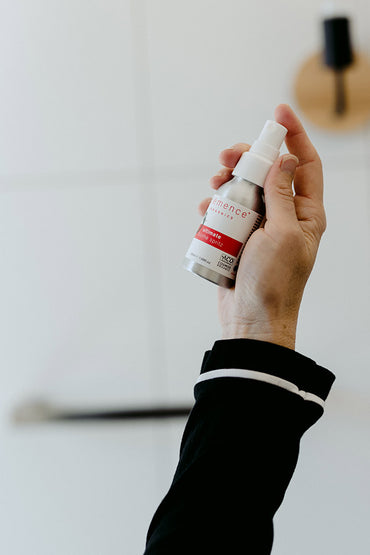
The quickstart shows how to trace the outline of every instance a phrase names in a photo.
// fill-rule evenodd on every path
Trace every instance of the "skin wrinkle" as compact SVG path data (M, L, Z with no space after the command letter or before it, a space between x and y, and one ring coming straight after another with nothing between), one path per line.
M298 169L302 167L313 163L317 163L317 160L311 159L307 160L303 160L303 162L300 158L297 168Z

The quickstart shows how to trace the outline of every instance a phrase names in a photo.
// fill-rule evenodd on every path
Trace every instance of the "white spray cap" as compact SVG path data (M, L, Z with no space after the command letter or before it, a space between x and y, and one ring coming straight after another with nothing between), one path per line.
M233 175L240 177L262 187L269 171L275 161L279 155L279 151L287 133L287 129L283 126L272 120L268 120L265 124L258 138L252 145L249 151L244 153L241 157L233 172Z

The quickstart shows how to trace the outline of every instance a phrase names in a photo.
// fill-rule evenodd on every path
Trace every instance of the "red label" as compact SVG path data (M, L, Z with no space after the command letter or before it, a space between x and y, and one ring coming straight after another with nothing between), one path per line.
M234 257L237 257L243 244L243 243L232 238L215 230L204 225L202 225L199 229L195 236L195 238L208 244Z

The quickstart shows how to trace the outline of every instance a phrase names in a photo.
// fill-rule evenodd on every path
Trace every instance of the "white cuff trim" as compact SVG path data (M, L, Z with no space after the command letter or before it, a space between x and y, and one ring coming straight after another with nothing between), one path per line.
M214 370L201 374L195 384L211 379L225 377L232 377L252 379L272 384L287 390L300 396L305 400L315 402L324 408L325 404L324 400L314 394L300 390L296 385L288 381L270 374L262 373L257 371L233 368L229 368L225 369Z

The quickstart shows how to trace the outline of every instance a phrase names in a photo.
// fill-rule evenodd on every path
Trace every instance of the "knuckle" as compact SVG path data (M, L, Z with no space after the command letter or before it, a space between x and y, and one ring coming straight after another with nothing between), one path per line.
M280 179L275 181L269 180L266 182L265 187L266 190L269 195L276 195L278 198L287 200L289 202L294 202L294 199L292 185L292 180L288 178L286 179Z
M318 168L323 169L323 166L321 158L317 152L316 150L316 161Z
M323 211L320 219L320 223L321 227L320 226L321 235L326 231L327 227L327 220L326 216L325 211Z
M323 235L326 230L327 226L327 222L325 210L322 206L318 211L314 218L316 230L319 237Z
M282 182L284 183L279 182L277 183L275 188L277 193L283 198L284 198L290 201L293 201L293 192L291 184L291 181L287 182Z

